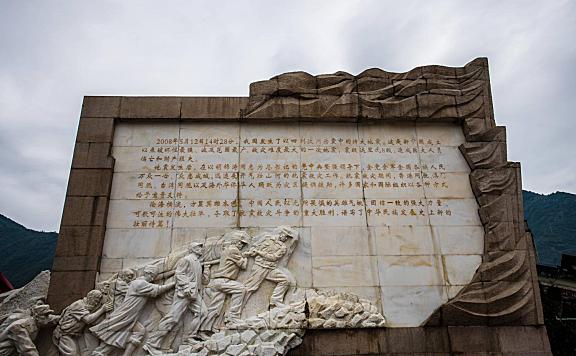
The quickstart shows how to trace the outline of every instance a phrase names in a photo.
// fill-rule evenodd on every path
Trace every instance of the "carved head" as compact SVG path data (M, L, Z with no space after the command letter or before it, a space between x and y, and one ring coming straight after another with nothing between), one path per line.
M99 306L101 302L103 295L101 291L99 290L92 290L85 296L84 300L89 311L93 311L97 309Z
M277 235L280 241L284 242L289 238L294 238L298 237L298 231L294 229L289 226L282 225L277 227L273 231L275 235Z
M224 237L229 239L230 243L234 244L238 249L241 249L244 245L249 243L250 241L250 235L244 231L240 230L234 230L230 232L229 232L224 235Z
M118 278L126 283L130 283L135 277L135 274L133 270L129 268L127 268L118 273Z
M34 306L30 308L31 315L39 326L45 326L53 323L58 320L58 317L54 315L54 311L50 307L49 305L44 303L42 300L38 300Z
M149 265L145 267L143 272L143 276L146 281L151 282L157 276L158 272L157 268L155 266Z
M191 253L195 254L198 256L200 256L203 252L204 248L204 244L200 242L193 242L188 245L188 252Z
M108 280L106 280L99 283L98 282L97 288L103 293L107 294L110 292L111 286L111 282Z

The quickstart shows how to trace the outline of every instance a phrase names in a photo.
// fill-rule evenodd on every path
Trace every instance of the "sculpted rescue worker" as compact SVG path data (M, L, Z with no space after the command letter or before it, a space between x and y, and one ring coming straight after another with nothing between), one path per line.
M179 260L176 265L174 278L176 282L175 291L171 307L167 314L162 318L158 326L158 330L152 333L144 348L151 354L155 354L157 350L162 348L161 344L164 337L176 326L187 310L191 312L193 318L185 330L186 332L182 339L182 343L193 343L192 338L197 332L200 325L201 318L206 312L206 307L203 301L201 292L202 284L202 266L199 258L203 250L203 243L191 243L188 248L189 254Z
M12 356L16 354L23 356L39 356L39 353L34 343L34 341L39 332L39 328L53 324L58 321L59 316L53 315L53 312L48 305L39 301L28 311L18 310L8 316L0 325L0 356Z
M103 298L103 293L98 290L93 290L88 293L86 297L76 301L62 311L61 317L58 324L53 333L53 340L61 355L68 356L82 355L79 339L83 334L85 327L93 323L105 313L113 309L111 303L100 306Z
M243 254L247 256L255 256L255 261L249 276L245 283L246 289L246 294L244 301L246 302L254 291L256 291L264 280L268 280L277 284L273 292L270 301L270 306L281 306L285 295L289 288L293 278L288 270L277 268L279 262L288 251L288 247L286 243L288 238L295 238L299 235L297 231L288 226L280 226L273 230L273 234L268 234L260 243L249 251Z
M175 283L171 283L164 285L160 285L152 283L158 272L154 266L147 266L144 270L144 275L131 282L129 286L128 291L122 304L108 315L104 320L95 326L91 327L89 330L101 340L101 344L94 351L92 355L97 356L108 355L113 352L116 348L125 349L124 356L129 356L142 343L146 330L138 320L140 313L146 304L149 298L154 298L170 289L174 287Z
M241 250L249 241L249 235L243 231L234 231L223 235L227 240L227 245L222 252L218 268L211 276L212 278L208 284L206 292L212 295L208 308L207 313L200 326L200 330L207 331L214 331L214 324L223 311L226 296L230 294L230 299L229 310L226 317L227 321L232 322L240 318L242 305L245 293L245 285L235 280L238 276L240 269L246 269L247 265L247 258L241 254Z
M128 291L129 284L134 280L135 274L132 269L126 268L119 273L114 285L113 295L114 303L114 308L119 307L122 303Z

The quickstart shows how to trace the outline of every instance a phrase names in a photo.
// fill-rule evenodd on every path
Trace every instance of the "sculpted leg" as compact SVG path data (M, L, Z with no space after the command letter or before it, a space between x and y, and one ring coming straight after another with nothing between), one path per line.
M147 341L147 345L157 349L161 348L161 343L163 338L172 330L188 307L189 301L187 298L180 297L175 294L171 308L165 316L161 320L158 326L158 329L151 334Z
M80 353L76 340L71 336L67 335L63 335L59 340L58 344L57 346L61 356L75 356L80 354Z
M276 287L275 287L271 296L270 303L271 306L278 306L283 304L285 295L290 287L293 283L293 278L287 270L274 269L267 275L266 279L276 283Z
M204 331L214 331L214 324L217 319L221 314L223 310L226 294L214 288L212 291L212 298L209 303L206 314L203 318L201 324L200 329Z
M250 274L248 278L245 283L245 294L242 305L245 305L248 300L254 291L255 292L259 288L262 282L266 279L267 275L271 270L265 268L257 265L254 265Z
M146 330L144 326L137 321L132 330L132 335L128 341L126 348L122 356L131 356L138 347L142 342L145 336Z

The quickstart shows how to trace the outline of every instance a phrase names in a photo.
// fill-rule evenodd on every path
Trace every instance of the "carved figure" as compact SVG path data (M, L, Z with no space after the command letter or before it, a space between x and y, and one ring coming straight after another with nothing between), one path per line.
M86 326L92 324L105 313L112 310L112 303L101 305L104 295L100 290L93 290L88 293L86 297L76 301L63 310L58 324L53 333L53 340L61 355L68 356L82 355L82 349L79 344L79 340L83 335Z
M30 356L38 356L39 354L34 342L40 328L46 326L56 323L60 316L53 315L53 312L48 305L39 300L34 306L27 311L18 310L8 316L0 325L0 356L9 356L13 355Z
M176 284L175 291L171 307L167 314L160 321L157 331L152 333L145 346L145 350L154 355L157 350L161 349L163 339L176 325L181 319L187 310L191 311L193 319L190 322L183 338L183 343L188 344L193 342L192 338L197 332L200 325L201 318L206 312L206 307L203 301L201 290L202 286L202 266L199 258L202 253L203 247L203 243L191 243L188 248L188 254L177 262L174 276Z
M131 355L136 348L142 343L146 330L142 324L138 321L139 315L146 304L148 298L154 298L174 287L175 283L169 283L165 285L160 285L152 283L158 272L156 268L152 266L147 266L144 270L143 275L130 283L126 296L122 304L100 323L90 329L101 341L100 345L94 350L93 355L107 355L116 349L125 349L124 356Z
M283 268L278 268L281 260L285 257L289 258L292 251L297 241L299 235L296 230L288 226L278 226L271 234L267 233L259 243L255 247L244 253L245 256L250 256L255 257L255 261L249 276L245 283L246 291L244 302L247 302L252 293L256 291L265 279L277 283L270 298L270 306L282 306L284 297L294 279L289 271ZM291 244L287 243L288 238L294 239Z
M115 282L114 289L114 309L121 305L128 291L129 284L134 280L135 274L132 269L127 268L118 273L118 277Z
M105 280L97 284L97 290L99 290L102 294L101 300L101 304L114 306L114 287L111 280ZM112 307L111 310L113 309Z
M247 257L243 256L241 252L242 248L249 242L250 237L245 231L234 231L225 234L226 244L221 254L217 270L211 274L212 278L209 283L206 290L206 294L211 295L206 316L203 319L199 330L206 331L214 331L214 325L216 321L222 314L226 296L230 294L230 299L229 310L227 314L226 321L233 322L241 318L242 304L245 294L246 289L244 285L236 280L241 269L246 269L247 265Z

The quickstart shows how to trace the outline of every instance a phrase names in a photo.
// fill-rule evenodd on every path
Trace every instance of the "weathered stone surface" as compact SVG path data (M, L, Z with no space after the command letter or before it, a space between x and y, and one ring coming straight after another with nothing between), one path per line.
M181 118L182 98L178 97L122 97L120 111L120 118L147 119L163 118L168 119L176 119Z
M481 142L476 143L466 143L460 146L461 151L472 170L480 168L494 168L503 166L507 161L506 148L504 144L499 142L491 142L487 143Z
M61 225L74 226L87 226L91 225L100 226L104 226L108 207L108 201L107 197L85 197L67 196L64 207Z
M78 142L75 147L72 162L72 169L79 168L112 169L114 165L114 158L110 155L112 143L82 143Z
M13 312L17 309L27 310L33 306L38 299L46 300L48 293L48 289L50 282L50 271L42 271L31 281L21 288L10 292L9 296L2 300L0 304L0 316L5 316Z
M76 142L81 143L112 143L114 132L114 126L115 118L81 118L79 124L76 138Z
M329 75L312 76L303 72L286 73L265 81L255 82L251 86L249 103L243 116L247 118L330 118L338 120L358 119L379 120L384 119L413 120L418 119L449 120L462 119L473 116L482 117L486 83L483 74L486 68L472 65L466 67L470 72L447 67L435 66L420 67L406 73L390 73L377 69L368 70L356 76L343 72L339 72Z
M98 196L105 197L109 196L112 183L112 175L113 173L111 169L77 169L73 168L70 173L69 182L69 187L67 193L70 196L87 196L94 197Z
M83 118L87 117L90 118L114 118L118 117L120 109L120 97L87 96L85 96L83 102L81 116Z
M182 120L208 119L212 119L216 121L221 120L238 120L241 116L241 112L245 107L249 99L245 97L195 97L193 98L182 98L182 109L181 116Z

